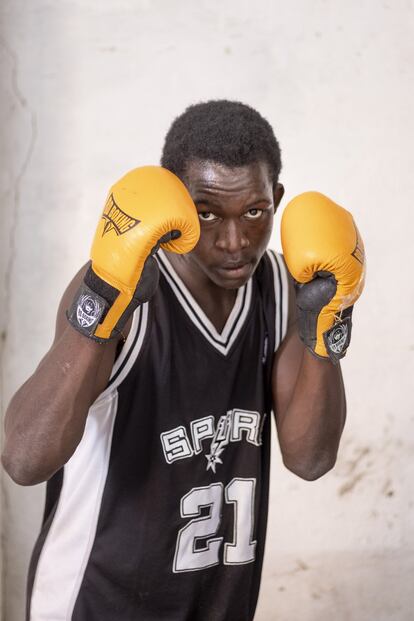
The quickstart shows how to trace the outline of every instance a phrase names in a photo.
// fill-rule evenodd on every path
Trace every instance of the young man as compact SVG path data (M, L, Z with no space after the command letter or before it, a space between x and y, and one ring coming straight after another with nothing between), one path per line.
M82 268L65 292L58 312L54 344L33 375L14 396L7 413L3 465L16 482L26 486L48 480L44 523L32 557L28 585L28 619L90 621L247 621L253 619L259 588L267 518L271 410L275 412L280 445L285 465L302 478L313 481L333 467L345 419L345 400L340 368L321 335L318 321L329 306L331 326L336 312L332 304L342 280L326 261L298 292L301 339L296 321L295 293L281 256L266 250L272 230L274 213L282 198L280 149L269 124L252 108L236 102L214 101L190 107L174 122L166 138L161 168L149 167L132 171L111 188L92 248L92 263ZM296 240L287 222L284 242L297 258Z

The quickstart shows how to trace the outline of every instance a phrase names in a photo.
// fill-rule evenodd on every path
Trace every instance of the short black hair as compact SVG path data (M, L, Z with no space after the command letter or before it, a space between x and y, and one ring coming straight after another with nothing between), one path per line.
M212 100L190 106L174 120L166 136L161 159L161 165L183 179L186 173L186 168L189 161L195 159L207 160L231 167L237 167L261 161L267 163L272 180L275 184L278 180L282 165L280 148L271 126L255 109L238 101L220 100Z

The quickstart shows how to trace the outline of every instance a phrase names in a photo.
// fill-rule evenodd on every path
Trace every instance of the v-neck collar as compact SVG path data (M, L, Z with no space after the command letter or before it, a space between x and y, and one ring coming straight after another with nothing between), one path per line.
M229 315L222 332L218 331L194 298L184 283L167 258L164 252L160 249L156 256L161 270L180 304L192 322L212 346L224 355L228 354L244 324L251 304L252 292L252 278L246 284L238 289L235 302L232 310Z

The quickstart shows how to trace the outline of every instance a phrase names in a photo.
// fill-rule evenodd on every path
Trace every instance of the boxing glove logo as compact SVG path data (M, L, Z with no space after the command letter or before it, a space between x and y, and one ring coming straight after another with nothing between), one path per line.
M78 323L81 327L85 328L89 328L97 321L101 314L102 308L98 300L93 298L91 295L81 295L78 302L76 314Z
M127 232L140 223L140 220L133 218L123 211L116 203L112 193L111 193L106 203L102 217L105 221L102 237L106 234L113 230L118 236Z
M350 315L336 322L331 329L325 332L323 336L326 348L329 355L334 361L338 361L344 354L350 343L351 331L352 324ZM352 313L352 306L350 310Z

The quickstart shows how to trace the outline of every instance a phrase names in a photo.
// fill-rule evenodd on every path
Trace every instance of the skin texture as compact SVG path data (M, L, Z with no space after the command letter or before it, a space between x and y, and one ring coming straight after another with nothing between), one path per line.
M75 277L65 292L58 311L54 343L33 374L14 396L6 413L5 424L5 445L1 460L7 472L18 484L29 485L47 480L71 457L82 437L89 407L106 386L120 344L113 341L102 345L80 334L69 325L65 315L86 270L85 265ZM268 244L272 229L274 213L283 195L283 186L272 183L267 166L261 162L237 168L231 168L210 162L196 160L189 162L184 180L195 202L200 219L201 233L200 241L192 252L186 255L168 254L168 258L196 300L217 329L221 331L234 305L237 289L247 282L257 266ZM345 398L340 368L329 361L315 358L302 344L298 337L293 286L291 287L288 334L275 356L272 377L272 390L279 441L285 466L302 478L312 480L321 476L334 465L345 418ZM130 323L124 329L127 335Z
M89 407L107 384L117 350L117 343L113 341L102 345L80 334L67 322L66 313L85 274L88 266L84 266L74 278L63 295L57 315L54 343L41 361L34 373L22 386L13 397L6 412L5 421L5 441L2 457L3 466L14 481L22 485L33 485L49 479L73 454L82 437Z
M190 162L186 170L185 182L196 205L200 220L201 232L200 241L192 252L185 255L175 255L169 252L169 260L212 322L219 331L223 328L233 306L238 288L246 283L253 273L267 247L273 227L273 215L283 195L283 187L278 183L274 189L265 163L259 163L237 168L229 168L221 165L198 160ZM240 270L228 269L240 265L244 264Z

